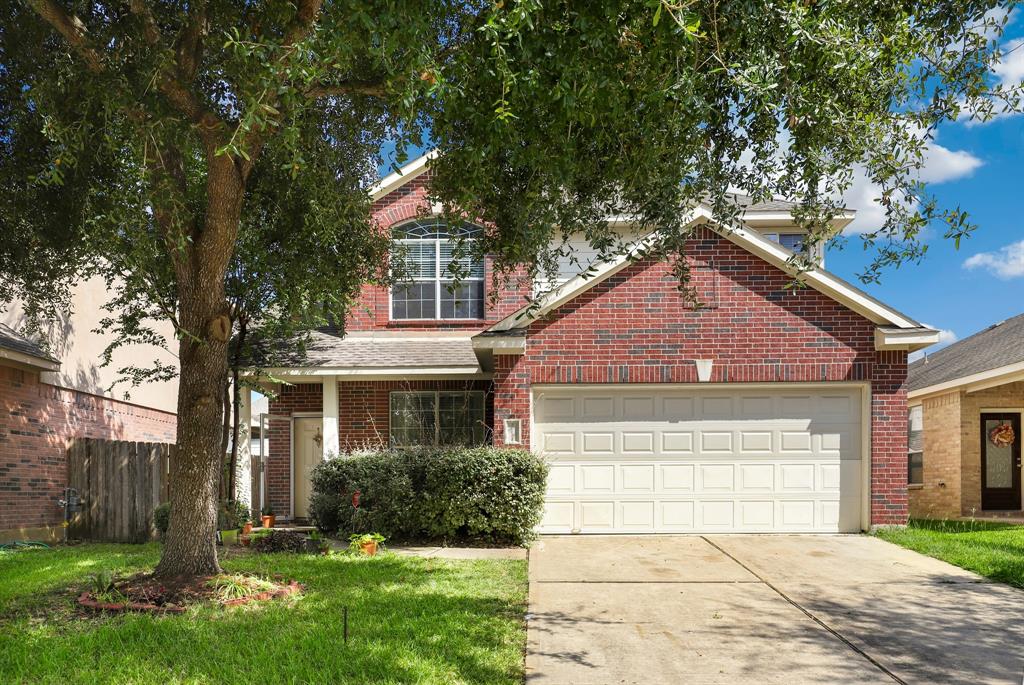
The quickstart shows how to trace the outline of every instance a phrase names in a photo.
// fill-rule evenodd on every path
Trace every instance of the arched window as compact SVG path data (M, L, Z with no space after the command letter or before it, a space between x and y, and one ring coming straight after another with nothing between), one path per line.
M440 319L483 319L484 273L483 259L473 254L474 243L483 229L472 224L465 223L452 227L437 219L423 219L404 223L392 229L393 246L393 264L400 280L391 290L391 319L397 320ZM460 244L459 257L455 257L455 246ZM455 275L459 276L459 284L455 283Z

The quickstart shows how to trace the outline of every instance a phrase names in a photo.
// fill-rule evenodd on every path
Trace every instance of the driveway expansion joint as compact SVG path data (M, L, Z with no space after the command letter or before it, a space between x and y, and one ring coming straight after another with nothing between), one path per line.
M906 682L874 658L863 649L858 646L809 610L791 598L769 581L713 541L702 535L701 539L740 566L759 580L788 603L797 609L822 628L835 637L856 653L862 657L895 682L901 685L908 685Z

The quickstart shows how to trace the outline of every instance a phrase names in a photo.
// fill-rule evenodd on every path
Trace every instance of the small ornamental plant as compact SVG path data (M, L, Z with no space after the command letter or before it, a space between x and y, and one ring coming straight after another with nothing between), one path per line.
M363 534L354 534L350 537L349 552L355 554L361 554L365 556L376 556L379 546L387 539L379 533L365 533Z

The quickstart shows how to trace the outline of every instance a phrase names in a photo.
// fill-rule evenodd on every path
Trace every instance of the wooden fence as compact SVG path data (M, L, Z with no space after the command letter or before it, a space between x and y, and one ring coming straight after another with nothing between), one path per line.
M82 438L74 440L68 451L69 485L77 490L82 499L82 510L73 518L69 532L72 537L113 542L145 542L153 537L152 512L155 507L169 498L169 466L175 448L172 444L114 441Z

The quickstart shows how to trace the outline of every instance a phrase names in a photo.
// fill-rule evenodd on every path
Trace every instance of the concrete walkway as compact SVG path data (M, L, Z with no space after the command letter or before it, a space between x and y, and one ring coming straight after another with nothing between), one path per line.
M542 538L530 552L530 601L526 666L528 683L586 684L667 683L1011 683L1021 685L1024 674L1024 592L984 580L961 569L867 536L577 536Z

